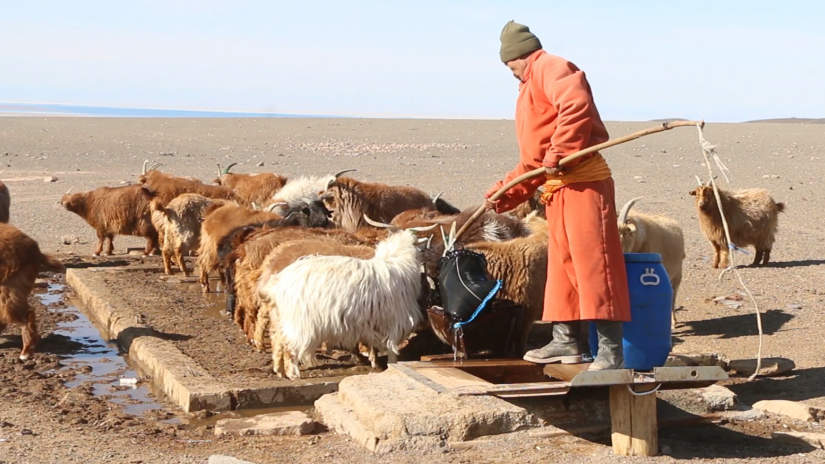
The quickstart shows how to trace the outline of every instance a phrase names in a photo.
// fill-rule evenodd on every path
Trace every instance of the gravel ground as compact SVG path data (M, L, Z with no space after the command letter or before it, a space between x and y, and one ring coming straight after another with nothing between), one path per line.
M361 119L196 119L0 118L0 177L12 193L11 222L38 240L45 251L88 256L94 247L94 233L81 219L61 209L56 201L71 186L75 191L136 181L143 159L164 162L163 170L210 180L216 176L216 163L241 162L236 172L272 171L288 175L323 174L355 167L357 179L414 185L433 193L444 191L444 197L461 208L477 204L485 190L515 164L517 150L512 121L365 120ZM793 375L750 383L732 382L731 387L746 404L762 399L791 399L825 407L825 349L817 342L825 337L825 231L821 228L825 214L817 204L823 192L825 125L770 124L708 124L705 133L731 171L731 188L764 187L787 206L769 267L740 269L764 314L764 356L792 357L798 367ZM153 418L121 418L112 404L85 394L81 387L69 390L50 372L58 363L50 343L27 364L15 362L19 338L3 336L0 340L0 440L0 462L203 462L209 454L229 454L258 462L408 462L422 458L413 452L373 457L345 438L326 432L315 438L253 438L212 440L208 430L187 430L155 423ZM706 178L695 130L684 128L644 138L605 152L616 181L618 203L640 195L639 210L670 215L683 223L688 250L679 302L678 351L717 351L731 358L753 358L757 349L756 322L750 302L737 309L712 303L715 296L733 296L741 288L730 275L720 281L710 265L711 249L699 230L691 191L697 175ZM774 429L815 427L772 418L755 424L706 426L661 431L661 441L672 449L673 456L651 459L658 462L686 459L720 462L760 461L823 462L824 452L778 445L767 438ZM470 450L425 456L433 462L624 462L610 453L608 437L539 439L520 434L486 440ZM614 138L647 127L652 123L608 123ZM121 237L116 244L116 254L142 245L141 239ZM71 407L53 408L68 393L80 395ZM45 315L40 329L47 341L52 326ZM737 255L745 263L753 256ZM43 182L52 175L57 182Z

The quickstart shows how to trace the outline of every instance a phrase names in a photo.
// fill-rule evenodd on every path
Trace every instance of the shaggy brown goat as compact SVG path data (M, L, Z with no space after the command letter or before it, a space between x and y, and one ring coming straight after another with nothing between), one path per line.
M277 192L281 190L287 182L287 177L271 173L249 174L241 174L231 173L230 170L236 163L232 163L222 170L219 163L218 168L219 176L213 182L218 185L234 190L244 203L249 204L255 203L259 205L265 206Z
M464 248L483 254L487 261L487 269L492 278L502 280L503 284L496 297L512 300L524 308L523 323L520 340L520 350L524 352L528 334L533 322L541 320L543 312L547 274L547 261L548 233L546 221L535 212L527 216L524 221L533 233L529 235L502 242L479 242L467 244Z
M733 244L738 247L753 245L756 250L753 265L763 265L768 264L778 225L778 213L784 211L786 205L774 201L767 190L755 188L732 192L719 189L719 194ZM712 186L703 185L688 193L696 197L696 205L699 215L700 228L714 248L713 268L727 268L729 264L729 249Z
M0 334L10 324L18 324L23 326L22 331L23 348L19 356L21 360L27 360L40 338L37 328L35 311L28 306L28 298L34 286L35 280L40 271L61 272L65 269L59 260L41 252L37 242L16 228L6 224L0 224Z
M402 186L389 186L384 184L363 182L347 177L341 177L329 181L326 191L321 196L333 214L333 220L335 224L347 231L354 231L365 224L363 219L364 215L383 223L389 223L400 213L414 209L426 209L438 211L450 214L459 211L444 201L434 201L428 194L414 187Z
M2 182L0 182L0 223L8 223L9 221L10 198L10 194L8 189L6 185Z
M158 233L152 223L149 201L141 192L141 185L130 185L119 187L103 187L87 192L71 194L67 192L61 199L61 205L67 210L76 214L85 220L89 225L95 229L99 241L94 256L99 256L103 252L104 241L108 240L108 247L104 255L111 255L113 251L113 239L115 235L128 235L145 237L147 241L144 252L145 257L151 254L158 248Z
M242 227L250 224L261 223L272 220L283 219L278 214L262 211L254 211L242 206L231 204L214 204L204 211L205 218L201 226L201 237L197 263L200 269L200 282L204 292L210 292L208 277L210 272L214 272L219 269L220 261L218 254L219 241L237 227Z
M234 201L241 204L250 205L242 198L231 189L220 185L207 185L196 179L173 176L154 169L156 165L147 171L144 162L144 174L140 176L139 181L150 194L150 198L158 197L161 206L165 206L175 198L184 193L193 193L201 195L208 198L219 199Z

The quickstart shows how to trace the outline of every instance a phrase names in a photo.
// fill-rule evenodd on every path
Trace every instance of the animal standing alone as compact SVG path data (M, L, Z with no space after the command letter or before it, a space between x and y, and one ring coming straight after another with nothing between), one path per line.
M141 192L141 185L128 185L120 187L101 187L92 191L70 194L71 189L61 197L60 203L65 209L76 214L85 220L96 232L98 239L98 245L93 255L111 255L114 249L113 242L114 235L128 235L146 237L144 256L149 256L159 248L158 233L152 223L149 201ZM103 250L104 243L108 239L108 246L104 254Z
M662 263L666 270L673 289L672 316L672 327L675 327L676 320L675 313L677 293L682 279L682 267L686 254L682 228L677 220L661 215L649 215L634 211L631 214L631 208L641 197L628 201L622 208L617 219L622 248L624 253L657 253L661 255Z
M34 286L37 275L40 271L63 272L64 268L61 262L56 258L41 252L37 242L15 227L0 222L0 334L10 324L22 325L22 337L23 345L19 358L24 361L30 356L40 338L37 328L35 311L28 305L28 298Z
M778 213L785 211L785 204L775 201L767 190L758 188L740 190L736 192L718 189L722 207L733 244L737 247L754 246L756 253L752 265L756 266L768 264L778 226ZM694 195L699 218L700 229L714 247L713 268L727 268L730 264L729 256L730 250L723 228L722 219L710 180L707 184L699 186L688 194Z

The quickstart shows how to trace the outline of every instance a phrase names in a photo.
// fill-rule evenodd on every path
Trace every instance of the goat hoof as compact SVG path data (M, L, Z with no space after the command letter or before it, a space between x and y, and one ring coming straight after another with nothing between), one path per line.
M101 255L98 253L93 253L92 255L93 257L97 257Z
M30 355L28 354L22 354L18 356L21 361L27 361L29 359Z

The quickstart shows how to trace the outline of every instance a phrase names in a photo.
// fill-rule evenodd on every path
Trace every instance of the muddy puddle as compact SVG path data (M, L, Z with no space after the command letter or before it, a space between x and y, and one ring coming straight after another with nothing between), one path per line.
M143 372L131 365L115 343L109 343L101 336L101 332L89 318L78 309L76 302L65 298L66 286L61 284L50 284L45 291L35 294L51 312L72 314L76 318L69 322L59 322L53 334L67 338L70 349L56 354L60 359L64 369L72 369L78 372L71 381L66 382L66 387L73 388L89 382L92 386L94 395L105 398L109 401L122 406L122 411L127 414L139 416L145 412L165 408L153 398L154 392L150 388L150 383ZM57 304L64 299L65 305Z

